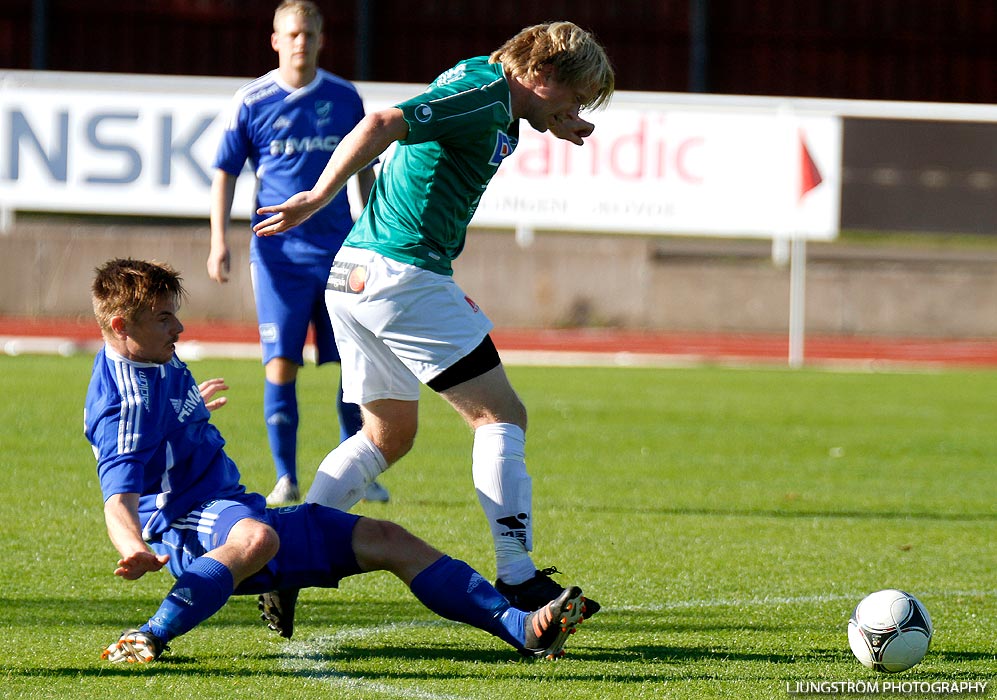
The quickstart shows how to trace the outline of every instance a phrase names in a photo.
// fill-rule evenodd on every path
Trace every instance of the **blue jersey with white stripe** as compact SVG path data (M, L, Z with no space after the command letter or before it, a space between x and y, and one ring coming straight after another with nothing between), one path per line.
M140 493L139 517L145 539L153 543L172 523L208 501L232 497L244 493L237 467L223 450L224 441L216 427L209 422L210 414L186 365L175 356L166 364L140 363L125 359L106 345L96 356L85 405L84 430L97 458L97 469L104 500L116 494Z
M242 87L235 96L213 166L238 176L248 159L257 176L256 207L280 204L292 195L312 188L338 144L365 115L362 101L355 87L346 80L320 69L312 82L297 90L284 82L276 69ZM302 224L279 236L252 237L251 259L279 259L298 263L331 262L353 224L348 197L345 187L333 200ZM263 220L253 209L252 224Z

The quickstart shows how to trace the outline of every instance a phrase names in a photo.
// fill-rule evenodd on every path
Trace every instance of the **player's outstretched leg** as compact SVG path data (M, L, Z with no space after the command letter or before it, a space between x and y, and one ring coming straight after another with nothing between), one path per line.
M573 586L560 593L556 598L532 613L510 606L509 601L467 564L444 555L428 566L413 579L410 585L411 590L426 607L443 617L475 626L496 636L513 646L524 656L555 659L563 655L565 642L582 619L584 611L584 600L581 589Z

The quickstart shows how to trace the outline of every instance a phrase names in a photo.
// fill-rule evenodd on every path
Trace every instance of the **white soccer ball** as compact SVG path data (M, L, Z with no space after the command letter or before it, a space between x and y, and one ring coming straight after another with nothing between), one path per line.
M911 594L896 589L887 589L870 594L857 605L848 623L848 639L852 652L863 665L874 670L889 673L901 672L910 668L920 662L928 650L933 631L931 619L924 605Z

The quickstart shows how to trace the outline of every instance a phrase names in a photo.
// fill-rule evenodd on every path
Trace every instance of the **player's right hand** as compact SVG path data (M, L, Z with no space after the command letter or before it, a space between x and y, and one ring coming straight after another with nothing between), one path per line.
M147 550L132 554L119 560L114 575L130 580L136 580L146 573L158 571L169 561L169 555L159 555Z
M575 114L556 117L553 124L549 129L550 133L560 139L567 140L577 145L583 145L584 139L589 137L594 131L595 125L583 119Z
M210 279L219 283L227 283L230 271L230 253L227 247L219 248L212 246L207 261L207 271Z

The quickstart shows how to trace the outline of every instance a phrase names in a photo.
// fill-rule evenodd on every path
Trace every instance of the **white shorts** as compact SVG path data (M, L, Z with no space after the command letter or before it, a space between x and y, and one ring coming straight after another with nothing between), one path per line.
M372 251L345 247L338 253L331 270L326 292L326 303L335 333L342 364L344 401L362 404L381 399L419 400L420 383L427 383L479 346L493 326L490 320L450 277L392 260Z

